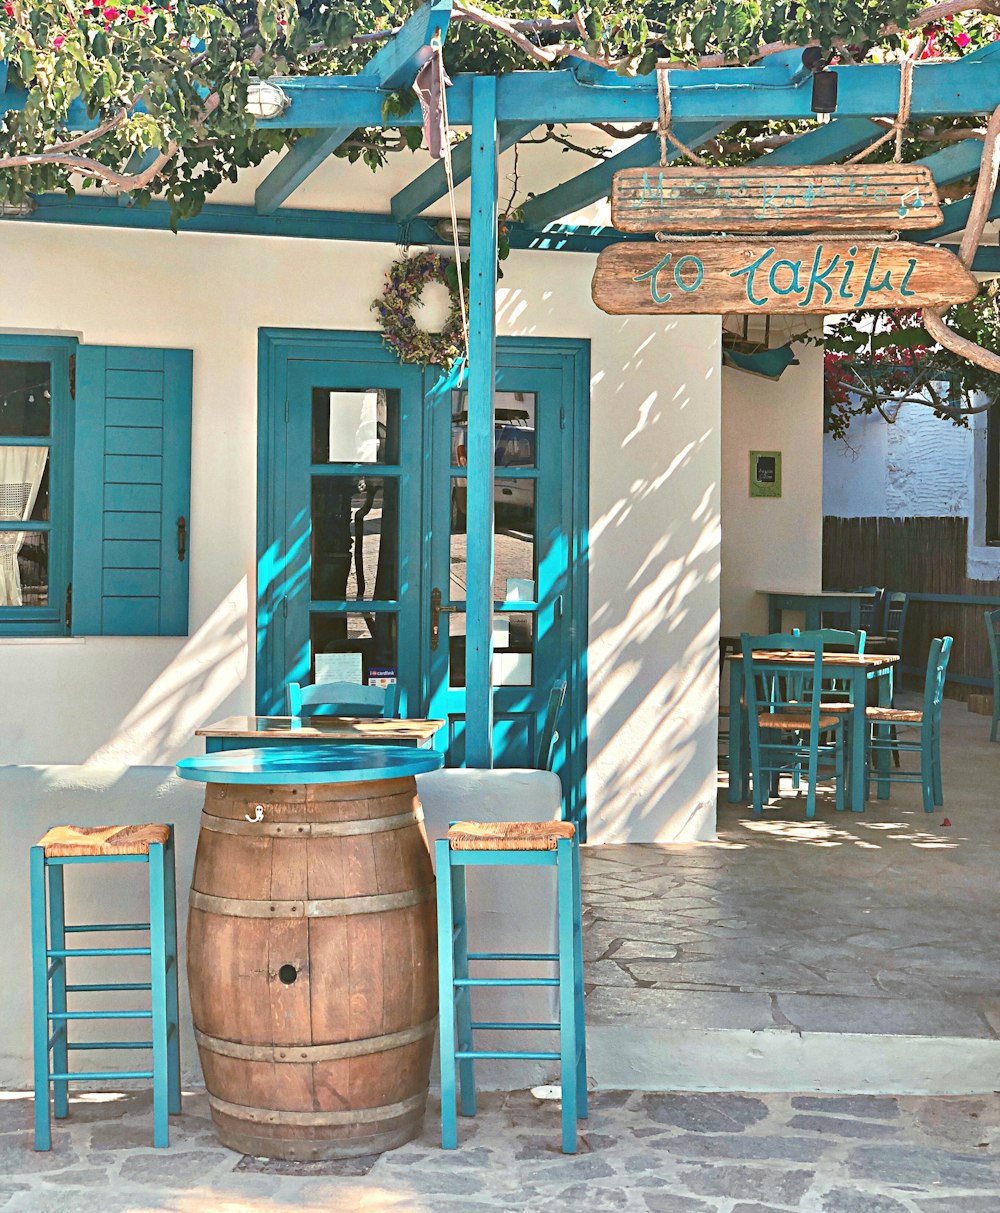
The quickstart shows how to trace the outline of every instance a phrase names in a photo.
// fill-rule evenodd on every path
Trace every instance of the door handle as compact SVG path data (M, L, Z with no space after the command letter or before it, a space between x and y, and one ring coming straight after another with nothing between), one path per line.
M440 613L456 613L456 606L442 606L442 592L436 587L431 590L430 602L431 606L431 621L430 648L435 651L439 646L440 636Z

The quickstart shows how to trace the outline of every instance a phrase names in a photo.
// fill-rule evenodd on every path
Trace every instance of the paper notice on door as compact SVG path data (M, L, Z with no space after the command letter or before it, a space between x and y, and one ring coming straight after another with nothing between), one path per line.
M506 578L506 601L511 602L529 602L534 601L535 593L535 583L533 579L513 578Z
M498 686L530 686L532 681L532 658L530 653L512 652L495 652L493 666L493 685Z
M361 684L363 680L362 654L358 652L348 652L346 653L316 653L315 658L315 680L317 684L332 682L348 682Z

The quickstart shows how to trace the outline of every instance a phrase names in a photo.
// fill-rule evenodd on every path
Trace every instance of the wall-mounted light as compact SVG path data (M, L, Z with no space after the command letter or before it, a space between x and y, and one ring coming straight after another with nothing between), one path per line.
M37 209L37 203L34 197L30 196L19 202L0 201L0 219L13 219L30 217Z
M836 72L825 70L820 70L813 75L811 107L815 114L828 116L836 112L838 93L838 76Z
M450 218L443 218L436 221L433 226L436 233L440 238L448 243L453 243L456 237L459 244L465 246L469 245L471 238L471 220L461 218L457 219L453 235L452 222Z
M246 112L256 119L272 119L280 116L290 107L291 99L277 84L270 81L252 80L249 84L247 93Z

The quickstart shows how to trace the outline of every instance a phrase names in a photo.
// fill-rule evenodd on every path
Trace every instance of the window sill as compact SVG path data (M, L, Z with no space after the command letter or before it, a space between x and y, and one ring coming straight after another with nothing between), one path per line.
M36 645L40 644L53 645L82 645L86 643L86 637L46 636L6 636L0 635L0 646L17 645Z

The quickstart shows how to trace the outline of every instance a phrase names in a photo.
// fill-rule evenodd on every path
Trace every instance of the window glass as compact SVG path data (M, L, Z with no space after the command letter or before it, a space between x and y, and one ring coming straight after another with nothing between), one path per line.
M494 498L494 602L533 601L535 597L535 484L534 479L498 477L495 481ZM466 488L464 478L452 477L452 524L449 592L451 601L466 599L467 571L467 538L465 522Z
M47 606L49 602L48 572L49 537L46 531L0 531L0 606L11 607L30 607Z
M313 600L391 600L396 598L398 582L398 480L390 478L317 475L312 479L312 538L311 593Z
M494 686L528 686L532 685L534 624L534 615L530 613L497 612L493 619L494 660L492 681ZM463 611L449 616L449 655L451 688L460 688L466 686L466 616Z
M312 393L312 463L386 463L395 464L399 462L399 393L394 390L375 388L357 391L317 388Z
M535 468L536 464L535 420L536 410L536 398L534 393L522 392L497 392L495 398L495 463L497 467ZM452 465L458 467L467 465L466 443L467 439L468 409L467 391L453 391L452 396L452 420L451 457Z
M48 362L0 361L0 441L6 437L46 437L50 432L51 392L51 371Z
M311 664L309 681L357 681L366 683L384 676L388 670L394 678L397 666L397 618L394 612L363 613L346 612L342 613L312 613L310 620Z

